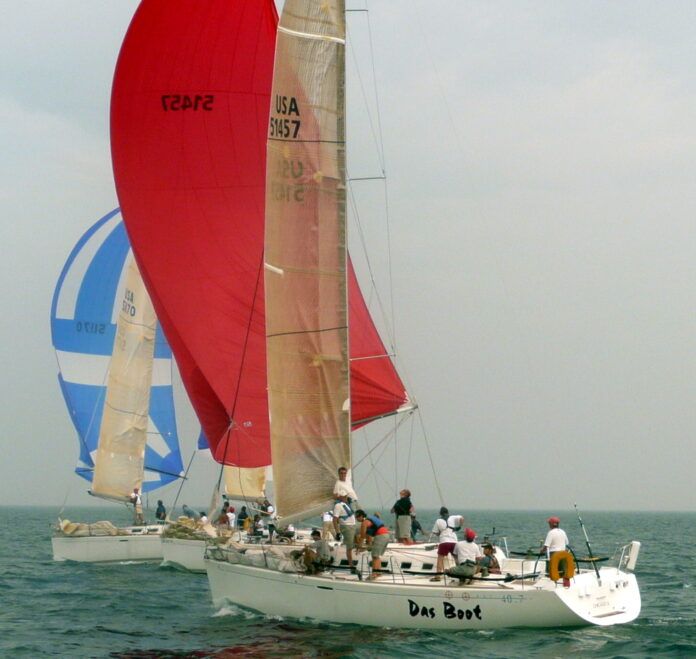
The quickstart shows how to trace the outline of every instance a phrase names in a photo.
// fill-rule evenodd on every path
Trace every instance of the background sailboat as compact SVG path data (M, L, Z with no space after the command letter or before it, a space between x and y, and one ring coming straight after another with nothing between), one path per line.
M59 366L59 383L80 442L78 474L92 483L91 494L127 503L134 486L146 493L167 485L181 476L182 468L173 403L171 351L159 327L135 265L120 214L118 208L102 218L85 233L70 254L56 285L51 310L52 339ZM92 561L155 558L161 553L157 527L152 527L149 539L145 531L128 529L126 539L78 537L59 532L53 539L54 558Z

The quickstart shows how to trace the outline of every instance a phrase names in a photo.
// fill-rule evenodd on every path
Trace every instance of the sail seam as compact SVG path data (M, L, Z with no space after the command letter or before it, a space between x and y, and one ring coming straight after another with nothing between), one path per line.
M327 328L305 330L301 330L268 334L267 337L268 338L283 336L316 333L320 333L332 331L343 330L347 329L347 325L340 326Z
M286 34L302 38L310 39L314 40L327 41L340 44L345 45L345 39L340 38L327 35L321 35L298 31L279 25L278 28L278 32L282 32Z
M312 140L290 139L268 137L268 141L270 142L293 143L321 144L335 144L344 145L346 140Z

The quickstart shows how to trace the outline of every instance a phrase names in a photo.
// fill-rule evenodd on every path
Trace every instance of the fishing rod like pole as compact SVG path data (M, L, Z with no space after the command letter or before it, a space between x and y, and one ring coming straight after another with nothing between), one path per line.
M589 553L589 557L592 558L594 555L586 529L578 509L577 504L574 504L577 516L584 535L587 548ZM596 561L591 561L594 568L598 581L600 580L599 568Z

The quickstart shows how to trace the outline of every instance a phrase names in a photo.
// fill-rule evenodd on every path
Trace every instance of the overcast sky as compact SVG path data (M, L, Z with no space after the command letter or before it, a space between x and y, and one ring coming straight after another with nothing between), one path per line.
M382 132L387 175L394 305L391 310L385 224L360 211L360 225L376 248L369 249L390 323L393 314L399 362L421 410L443 493L450 508L531 508L565 511L575 502L584 509L691 509L696 418L696 43L694 2L471 2L464 0L374 0L368 3L380 113L377 120L364 12L349 15L349 31L357 50L349 55L350 176L380 173L371 127ZM86 505L86 484L73 473L79 447L58 387L49 326L50 302L57 277L71 248L87 227L118 204L111 172L108 126L110 84L120 44L137 2L130 0L0 0L0 225L2 397L0 423L0 502ZM420 433L407 431L401 435L396 459L392 443L380 461L378 487L360 466L356 478L366 501L391 504L395 488L410 485L417 507L440 505ZM213 465L202 458L185 498L202 503L209 499ZM355 196L368 207L383 197L381 183L354 184ZM197 426L184 418L184 455L190 455ZM357 438L356 459L364 454L365 439ZM367 439L375 443L385 429L373 429Z

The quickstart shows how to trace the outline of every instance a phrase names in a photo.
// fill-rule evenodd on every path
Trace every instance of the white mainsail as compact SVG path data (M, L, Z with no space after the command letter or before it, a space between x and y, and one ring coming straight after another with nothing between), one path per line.
M287 0L278 29L267 156L265 266L266 315L269 407L276 502L280 517L302 517L323 509L331 499L338 466L350 466L350 392L348 353L346 216L345 103L345 9L343 0Z
M155 341L156 317L151 301L134 260L130 259L123 300L120 310L108 378L106 398L100 431L93 483L92 494L108 498L126 499L135 487L142 488L145 448L147 436Z

